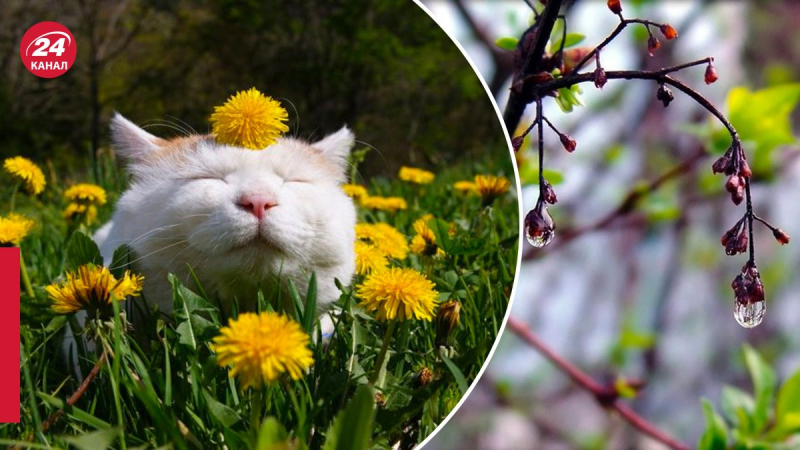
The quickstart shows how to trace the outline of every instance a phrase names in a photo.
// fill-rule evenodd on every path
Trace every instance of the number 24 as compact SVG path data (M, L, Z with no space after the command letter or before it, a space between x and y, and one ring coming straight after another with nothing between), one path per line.
M38 38L34 44L38 47L32 54L32 56L44 57L48 56L48 52L53 53L57 56L60 57L65 50L64 44L65 42L65 38L59 38L51 47L49 38L43 37Z

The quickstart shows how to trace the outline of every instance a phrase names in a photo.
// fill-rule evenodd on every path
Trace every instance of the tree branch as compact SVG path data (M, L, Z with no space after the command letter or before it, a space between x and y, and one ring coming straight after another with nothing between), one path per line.
M615 388L602 386L588 375L553 351L521 322L509 316L508 326L516 335L539 352L560 370L571 378L573 382L591 393L603 408L616 411L622 419L643 433L673 449L680 450L686 450L690 448L662 431L643 417L639 415L628 406L620 402Z
M560 11L563 0L549 0L543 12L539 17L536 24L534 42L529 52L526 56L525 63L517 77L522 80L527 76L541 71L545 48ZM504 122L509 134L513 134L517 127L525 109L531 98L527 91L531 84L526 82L522 93L511 90L506 108L504 112Z

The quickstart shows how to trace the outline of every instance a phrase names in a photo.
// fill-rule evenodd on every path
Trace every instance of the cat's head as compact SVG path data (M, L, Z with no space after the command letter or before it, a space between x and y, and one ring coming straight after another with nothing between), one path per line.
M126 227L117 220L136 222L129 238L142 240L133 244L134 249L149 252L177 243L174 251L162 250L162 255L151 258L152 262L186 265L187 262L223 272L266 270L276 271L286 263L312 268L352 261L355 207L339 186L346 178L348 154L354 143L354 135L346 127L316 142L311 143L290 137L280 138L264 150L256 151L219 144L209 135L191 135L168 140L155 137L118 114L111 123L113 145L117 153L124 157L132 177L131 186L118 203L114 226ZM153 229L150 236L136 237Z

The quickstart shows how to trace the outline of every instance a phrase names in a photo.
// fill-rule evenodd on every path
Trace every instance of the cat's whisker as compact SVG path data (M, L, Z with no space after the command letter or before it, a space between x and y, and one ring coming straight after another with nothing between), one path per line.
M181 124L186 128L191 131L195 134L199 134L191 125L175 116L169 115L165 116L178 122Z
M149 253L132 261L126 263L117 267L109 268L109 270L115 270L135 263L165 250L181 244L187 243L187 240L182 240L175 243L171 244Z
M296 123L294 132L293 137L296 137L295 138L299 135L300 129L300 119L298 111L296 107L292 101L287 98L283 97L282 97L278 100L284 101L290 105L295 114L296 119Z

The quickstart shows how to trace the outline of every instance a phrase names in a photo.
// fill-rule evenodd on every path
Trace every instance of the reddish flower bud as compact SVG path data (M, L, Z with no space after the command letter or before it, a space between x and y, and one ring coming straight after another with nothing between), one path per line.
M717 160L712 166L712 170L714 174L723 173L727 173L728 169L731 164L731 159L727 152Z
M735 239L737 234L739 230L739 224L737 224L737 225L730 229L723 235L721 239L721 243L723 247L727 247L731 241Z
M621 14L622 11L621 4L620 0L608 0L607 5L611 12L617 15Z
M706 69L705 73L704 80L706 84L711 84L718 80L718 76L716 70L713 65L709 63L709 64Z
M653 56L655 51L660 48L661 45L659 40L653 35L651 34L648 39L647 45L648 47L648 53L652 56Z
M727 191L733 194L737 192L740 188L744 181L737 175L731 175L728 179L725 186Z
M519 151L524 142L524 136L517 136L512 139L512 146L514 151L517 152Z
M563 55L563 59L564 65L563 74L565 75L571 72L577 65L581 61L589 54L592 49L591 47L582 47L569 49L564 50Z
M740 161L739 173L738 171L739 176L745 178L749 178L752 176L752 172L746 159L742 158Z
M778 228L774 228L772 231L775 238L780 244L785 245L789 243L790 239L789 235L782 230Z
M607 81L607 77L605 72L602 67L597 67L594 73L594 83L597 88L602 89L604 85L605 85Z
M748 237L744 228L738 237L736 243L736 247L737 253L745 253L747 250L748 241Z
M576 141L569 136L569 135L563 133L559 135L561 143L565 149L566 150L571 153L572 152L576 149L576 145L577 145Z
M744 198L744 188L745 187L741 186L733 193L731 193L731 198L734 204L737 205L741 204Z
M678 37L678 33L677 32L671 25L667 24L664 24L659 27L661 32L667 40L671 40L676 38Z
M545 181L544 184L544 199L547 203L552 204L557 203L557 198L556 194L554 190L549 182Z
M674 98L672 91L664 85L662 83L657 91L657 99L662 102L664 107L668 107L668 106Z

